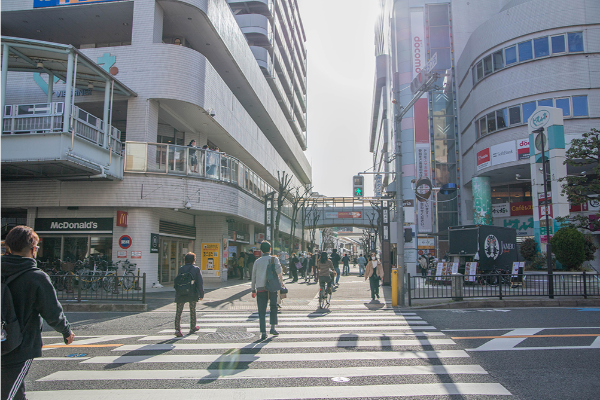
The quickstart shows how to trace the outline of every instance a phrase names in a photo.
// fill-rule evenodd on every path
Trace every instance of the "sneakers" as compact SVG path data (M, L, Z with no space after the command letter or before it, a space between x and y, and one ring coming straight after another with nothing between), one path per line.
M178 331L175 331L175 336L178 337L183 337L183 335L180 330L176 330Z
M192 334L198 331L199 331L200 327L199 326L195 326L195 327L190 328L189 334Z
M274 329L276 328L271 328L270 333L270 334L275 335L279 335L279 333Z

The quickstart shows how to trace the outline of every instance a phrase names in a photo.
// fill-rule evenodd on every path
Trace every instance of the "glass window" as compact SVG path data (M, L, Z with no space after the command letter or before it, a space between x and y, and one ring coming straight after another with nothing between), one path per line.
M532 115L536 108L536 103L535 101L533 102L523 103L522 108L523 106L523 122L527 122L529 117Z
M449 25L448 5L430 5L428 8L428 17L430 26L434 26Z
M496 131L496 123L495 112L493 112L488 114L487 115L487 129L489 133Z
M432 55L437 52L437 63L434 70L441 70L445 72L444 70L452 68L451 57L451 53L449 48L432 48L431 51Z
M473 85L474 87L477 82L476 67L475 65L472 69L472 77L473 81Z
M534 45L534 49L535 55L536 58L548 56L550 53L548 37L541 37L543 38L538 38L533 41Z
M509 202L509 190L508 186L499 186L501 187L496 187L491 189L492 204L507 203Z
M430 48L441 48L450 47L450 43L449 26L439 26L437 27L430 27Z
M563 116L569 116L571 115L570 110L570 98L566 97L568 98L557 98L556 101L556 107L559 108L563 110Z
M505 59L506 65L512 64L517 62L517 57L516 46L510 46L512 47L507 47L505 50Z
M486 118L484 117L479 120L479 126L480 136L485 136L487 133L487 129Z
M510 125L519 124L521 123L521 106L519 105L520 106L511 107L507 110L509 111Z
M551 99L546 99L542 100L539 100L538 102L538 106L542 106L553 107L553 100Z
M568 42L569 52L581 52L584 50L583 43L583 33L581 32L571 32L569 33L568 34Z
M79 260L83 260L87 257L88 253L88 237L64 237L64 248L63 253L64 261L69 262L74 262Z
M494 71L498 71L498 70L503 68L504 66L503 55L502 50L498 51L493 54L493 65Z
M41 237L39 244L40 248L37 254L37 259L44 261L53 261L61 258L61 247L62 237Z
M527 41L518 44L519 60L519 62L521 62L532 59L533 58L532 43L531 41Z
M551 37L552 49L552 53L561 53L565 52L565 40L564 35L558 35L560 36L555 36Z
M100 237L90 236L90 256L95 256L99 257L103 260L112 261L112 236L104 237Z
M497 129L501 129L506 127L508 124L508 113L506 108L499 110L496 111L497 127Z
M484 71L485 77L493 72L492 57L490 54L489 56L485 57L483 61L484 65Z
M588 116L588 109L587 96L574 96L572 97L573 107L573 116Z
M476 65L477 71L477 79L478 81L482 79L484 75L483 74L483 61L481 61Z

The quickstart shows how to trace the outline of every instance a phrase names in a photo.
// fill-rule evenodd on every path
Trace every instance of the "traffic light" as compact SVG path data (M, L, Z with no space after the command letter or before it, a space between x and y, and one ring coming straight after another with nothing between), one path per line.
M353 197L364 197L364 176L358 175L357 175L353 177Z

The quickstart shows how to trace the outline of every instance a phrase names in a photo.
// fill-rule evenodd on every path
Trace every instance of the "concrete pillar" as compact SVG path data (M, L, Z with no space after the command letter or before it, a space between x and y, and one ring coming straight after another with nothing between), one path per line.
M64 103L63 126L63 131L68 133L70 126L72 97L73 93L73 88L74 56L72 52L69 52L67 64L66 85L65 98Z
M6 43L3 47L2 60L1 83L1 110L0 114L1 118L1 122L0 129L4 130L3 129L4 109L5 111L6 93L7 78L8 68L8 59L9 47Z
M48 88L47 99L47 103L52 103L53 95L54 73L49 73L48 76Z
M111 81L107 79L105 83L104 102L103 116L104 132L104 143L103 147L108 149L110 142L110 124L109 111L109 107L112 108L111 90Z
M154 0L148 1L138 1L134 2L134 6L132 26L132 46L147 45L154 43L162 43L163 23L164 12L161 6Z
M472 180L473 206L474 212L474 224L481 225L492 225L491 187L489 177L474 177Z

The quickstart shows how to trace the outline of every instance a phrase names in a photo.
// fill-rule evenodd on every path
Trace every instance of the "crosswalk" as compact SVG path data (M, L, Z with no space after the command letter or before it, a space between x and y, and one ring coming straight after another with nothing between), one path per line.
M95 349L77 362L59 363L54 372L39 377L27 397L34 400L61 399L117 400L158 399L181 397L196 399L240 399L399 398L413 397L425 399L444 398L455 395L494 396L511 396L510 392L494 379L451 339L414 313L402 313L391 310L319 313L286 312L279 315L278 337L271 336L265 341L258 341L258 317L256 313L244 312L206 313L198 316L202 331L182 338L174 338L172 330L157 329L144 335L118 335L82 338L79 342L109 344L114 341L115 346ZM60 359L59 354L67 348L52 348L52 339L44 339L49 346L39 361ZM219 332L224 334L224 340L219 340Z

